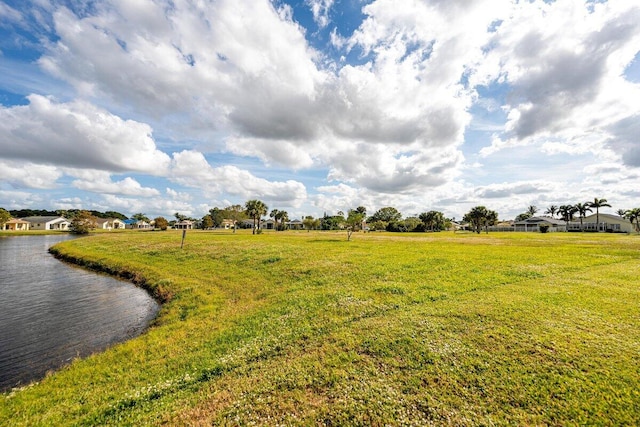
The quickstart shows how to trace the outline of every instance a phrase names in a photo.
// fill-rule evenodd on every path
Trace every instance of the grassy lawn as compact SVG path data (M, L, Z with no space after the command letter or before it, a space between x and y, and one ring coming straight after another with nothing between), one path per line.
M349 243L344 233L285 232L257 234L189 231L182 251L179 232L100 234L59 244L59 252L114 271L124 271L167 300L153 326L142 336L71 365L33 385L0 396L0 425L394 425L640 425L640 236L568 233L416 234L355 234Z

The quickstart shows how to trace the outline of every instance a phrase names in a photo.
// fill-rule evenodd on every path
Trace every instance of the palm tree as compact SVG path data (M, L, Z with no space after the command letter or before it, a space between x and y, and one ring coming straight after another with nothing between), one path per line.
M621 217L625 217L627 210L623 209L619 209L615 212Z
M532 217L538 212L538 208L536 206L532 205L530 205L527 210L526 213Z
M285 211L281 210L282 211L278 211L276 215L274 216L276 221L276 229L279 230L284 230L285 228L285 222L289 220L288 213L289 212ZM280 225L278 228L278 219L280 221Z
M273 209L270 213L269 216L274 219L276 232L278 228L279 211L280 212L278 209Z
M548 214L553 218L558 211L558 207L555 205L550 205L545 212L545 214Z
M586 215L586 212L591 212L590 204L591 203L588 202L584 203L578 203L574 206L575 208L575 212L579 213L581 231L583 231L583 219Z
M259 220L264 214L265 216L269 208L262 201L258 200L250 200L245 203L245 208L248 216L253 217L253 227L252 234L255 234L257 229L256 225L257 223L259 228Z
M496 212L491 210L486 209L486 207L482 206L476 206L469 211L463 218L463 221L469 222L477 233L480 234L482 226L492 225L497 222L498 216Z
M576 210L574 206L572 205L561 205L558 209L558 213L561 217L566 223L566 227L568 231L568 226L569 222L573 220Z
M594 201L587 204L591 207L596 208L596 213L597 231L600 231L599 212L599 208L602 207L611 207L611 205L607 203L607 199L602 199L594 198Z
M636 222L635 227L635 231L640 231L640 208L632 208L634 209L627 210L625 213L624 217L628 219L632 225L633 226L634 225L634 221Z

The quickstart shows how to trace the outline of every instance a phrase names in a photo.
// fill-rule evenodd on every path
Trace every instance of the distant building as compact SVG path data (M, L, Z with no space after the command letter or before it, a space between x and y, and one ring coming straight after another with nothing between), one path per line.
M52 230L65 231L69 230L70 222L66 218L58 216L33 216L29 217L21 218L21 219L30 223L29 228L31 230Z
M536 232L540 232L540 226L544 225L548 226L548 232L562 231L566 231L566 222L562 220L545 216L541 217L534 216L524 220L515 222L513 231Z
M595 213L583 218L581 226L580 220L570 222L568 226L567 230L577 232L581 231L590 232L616 232L629 233L634 231L634 228L630 221L617 215L599 213L601 214L597 215Z
M174 226L175 229L193 229L194 227L194 222L190 220L182 220L182 221L175 223Z
M128 229L150 229L151 225L147 222L146 221L133 219L128 219L130 220L124 220L125 226Z
M2 230L15 231L28 231L30 228L30 224L29 222L22 219L20 219L12 218L3 225Z
M109 230L114 229L124 229L126 226L125 222L119 219L115 218L97 218L96 222L98 229L105 229Z

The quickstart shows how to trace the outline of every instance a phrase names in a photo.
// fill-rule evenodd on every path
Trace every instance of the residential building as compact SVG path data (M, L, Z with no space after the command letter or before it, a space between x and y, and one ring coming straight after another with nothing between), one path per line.
M124 221L116 218L97 218L96 223L97 221L97 229L105 229L109 230L114 229L123 229L127 226Z
M193 229L194 227L194 222L190 220L186 220L186 219L179 222L175 223L173 228L178 229L186 229L184 230Z
M566 231L566 222L562 220L550 217L545 216L541 217L534 216L524 220L515 222L513 231L534 232L540 232L540 226L547 225L549 232Z
M31 230L54 230L65 231L69 230L70 222L66 218L58 216L33 216L29 217L21 218L21 219L30 223L29 228Z
M587 216L582 219L582 226L579 220L569 223L568 230L577 232L581 231L590 232L616 232L629 233L634 231L634 228L628 219L616 215L601 213L597 215L594 213Z
M4 224L1 230L16 231L28 231L30 227L30 223L29 222L22 219L11 218L11 219Z

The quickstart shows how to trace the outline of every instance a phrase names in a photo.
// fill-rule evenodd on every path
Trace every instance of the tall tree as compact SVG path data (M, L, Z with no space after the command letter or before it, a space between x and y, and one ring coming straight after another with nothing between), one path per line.
M530 205L527 209L526 213L530 215L530 217L532 217L538 212L538 208L536 206L532 205Z
M574 206L572 205L561 205L558 209L558 213L561 217L566 223L566 226L568 230L568 225L570 221L573 221L576 210Z
M167 229L169 225L168 220L161 216L154 219L155 227L155 228L159 228L159 229L164 231L167 230Z
M362 213L357 210L349 210L347 220L346 218L348 240L349 240L353 232L362 229L362 224L365 219L365 213Z
M246 213L241 205L235 204L237 205L231 205L225 208L225 216L233 222L233 233L236 233L237 223L246 218Z
M429 229L431 231L440 231L444 229L445 219L443 213L437 211L431 211L422 213L417 217L424 223L425 229Z
M312 216L306 216L303 220L303 224L306 230L309 232L313 229L317 229L320 225L320 220L318 219L314 219L314 217Z
M589 202L588 205L593 208L596 208L596 215L597 231L600 231L599 212L599 208L604 207L611 207L611 205L607 203L607 199L602 199L594 198L594 202Z
M206 230L214 227L214 223L212 218L210 214L206 214L208 215L203 216L202 221L202 229Z
M259 200L250 200L245 203L245 208L247 215L253 219L253 227L252 234L256 234L256 231L259 226L259 221L261 217L267 214L268 210L267 205L263 202Z
M627 210L625 213L624 217L629 220L632 226L634 226L634 220L635 222L635 230L636 232L640 231L640 208L632 208L634 209Z
M392 207L383 207L374 213L368 222L383 221L388 223L391 222L398 221L402 219L402 215L396 208Z
M93 229L97 228L97 218L88 211L84 210L80 210L74 217L71 222L70 229L72 233L79 234L87 234Z
M270 212L269 216L274 219L275 225L274 229L275 228L277 231L278 227L278 215L279 211L278 209L274 209Z
M575 211L579 215L581 231L583 231L583 219L586 215L587 212L591 212L593 210L591 210L589 202L585 202L587 203L578 203L574 205Z
M0 208L0 229L3 229L4 225L10 220L11 220L11 215L8 211L3 208Z
M138 221L142 221L149 222L149 218L143 213L137 213L132 216L132 219L134 219Z
M280 223L280 225L276 227L277 229L281 231L285 230L286 226L285 224L288 220L289 222L288 212L283 210L280 210L275 217L277 223L278 219Z
M469 222L472 226L473 230L479 234L483 226L493 225L497 222L498 216L496 212L488 209L483 206L477 206L473 208L464 216L463 221Z
M545 214L549 214L553 219L558 211L558 207L555 205L550 205L545 212Z
M212 227L217 228L223 225L223 221L225 218L225 211L217 207L216 207L209 209L209 215L213 224Z

